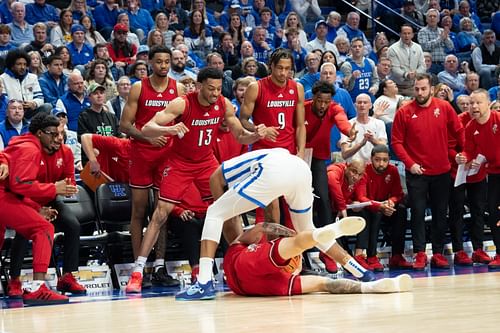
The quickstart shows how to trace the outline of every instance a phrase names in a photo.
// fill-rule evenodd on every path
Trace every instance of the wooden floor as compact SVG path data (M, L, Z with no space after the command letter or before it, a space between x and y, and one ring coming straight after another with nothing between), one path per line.
M2 309L0 332L104 332L109 333L186 332L221 333L250 332L254 333L267 332L293 333L298 332L417 332L421 333L500 332L500 272L414 279L414 291L409 293L376 295L340 295L320 294L291 297L248 298L236 296L230 293L219 294L217 301L191 302L178 302L171 297L144 298L53 306L12 309Z

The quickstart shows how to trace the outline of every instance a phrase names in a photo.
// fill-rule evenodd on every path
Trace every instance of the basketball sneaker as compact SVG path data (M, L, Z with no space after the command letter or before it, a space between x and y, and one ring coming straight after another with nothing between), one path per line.
M25 290L23 296L23 303L27 305L44 305L61 304L68 303L69 299L67 296L59 294L49 289L44 282L36 291L32 292Z
M176 295L176 300L184 301L199 300L208 300L215 299L216 295L216 292L213 286L213 282L211 281L207 282L206 284L202 284L197 281L197 282L185 290L181 292Z
M76 278L74 277L72 273L65 273L63 276L58 279L57 286L57 290L64 294L64 293L68 292L74 294L85 294L86 292L86 288L77 282Z
M142 290L142 283L143 277L141 273L139 272L133 272L131 275L126 287L126 293L140 293Z
M362 255L357 255L353 257L364 269L372 271L373 270L371 266L370 266L366 260L366 258Z
M393 278L385 278L377 281L367 282L362 284L361 289L363 293L385 293L402 292L411 291L413 287L413 282L411 277L407 274L403 274Z
M152 283L154 286L175 287L179 286L180 285L180 281L171 277L167 272L165 268L166 267L160 267L157 272L153 272L152 275Z
M482 249L477 249L473 252L472 257L472 261L475 263L485 264L489 264L492 260L490 256Z
M431 266L432 268L443 269L449 269L450 267L448 260L442 254L438 253L435 254L434 253L431 259Z
M320 251L319 255L319 259L324 263L326 271L329 273L334 274L338 272L338 269L337 264L334 260L324 253Z
M403 255L401 254L395 254L393 255L392 255L389 261L389 268L392 269L411 269L413 268L413 264L407 261Z
M23 294L22 285L22 283L19 277L15 277L17 278L11 278L8 283L7 288L7 295L11 298L22 298Z
M414 270L424 270L427 264L427 257L426 253L422 251L417 253L414 260L413 267Z
M463 266L472 266L473 262L471 258L467 255L465 251L461 250L459 251L457 251L454 256L454 265Z
M375 281L376 279L375 275L372 271L368 270L366 270L360 278L357 278L361 281L364 282L368 282Z
M384 267L380 262L377 256L371 256L373 257L368 257L367 256L366 261L371 268L374 272L380 272L384 271Z
M500 269L500 255L497 254L493 259L488 265L488 269L491 270L495 270Z

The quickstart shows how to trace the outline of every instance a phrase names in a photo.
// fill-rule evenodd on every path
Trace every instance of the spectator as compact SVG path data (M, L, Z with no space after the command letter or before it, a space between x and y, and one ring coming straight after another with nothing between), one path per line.
M475 70L479 75L481 79L481 87L487 89L493 86L495 81L495 72L500 66L500 47L496 45L496 36L493 30L488 29L483 32L482 42L479 47L475 48L472 53L472 61Z
M165 5L163 10L169 19L169 23L172 29L175 31L183 32L188 26L189 24L189 19L186 11L179 6L177 6L177 0L164 0Z
M391 64L392 64L391 60L387 57L381 57L378 62L376 68L377 66L377 77L378 75L380 81L386 80L391 78ZM380 89L379 92L380 94Z
M153 48L152 47L157 45L160 46L164 46L165 44L165 42L163 38L163 35L160 30L152 29L149 33L147 38L147 42L146 43L149 48Z
M414 36L413 27L405 24L401 28L401 36L400 40L389 47L388 56L392 63L392 77L398 86L399 92L405 96L413 96L413 88L417 74L426 72L422 48L419 44L413 42L412 40Z
M238 53L239 55L240 53L242 44L246 39L244 30L245 28L243 24L242 25L241 17L238 15L232 15L228 30L232 37L234 46ZM222 39L222 35L220 38Z
M242 66L243 72L243 76L248 76L253 77L257 80L261 78L257 76L258 66L258 62L255 58L251 57L248 57L243 60Z
M438 78L436 74L430 72L433 64L432 58L432 54L428 52L424 52L424 61L426 69L426 74L430 75L431 77L431 82L432 86L434 86L438 84Z
M23 49L27 52L34 51L38 52L41 59L46 64L47 59L50 55L54 54L55 49L52 45L47 38L47 26L43 23L36 23L33 27L33 32L35 37L33 41Z
M376 108L380 105L387 103L387 107L382 115L378 114L374 114L374 117L381 120L386 124L392 124L397 110L398 102L404 97L398 94L398 88L394 81L387 79L385 80L381 80L379 85L379 89L377 94L377 98L374 103L374 108ZM389 132L387 138L390 139Z
M40 86L44 96L45 102L50 103L55 108L57 100L61 98L67 91L67 87L68 83L67 75L63 74L63 62L60 56L55 55L50 57L47 62L48 71L44 72L39 79Z
M460 95L465 94L465 95L469 95L474 91L478 89L479 89L480 83L480 78L478 74L472 71L468 73L467 74L465 78L465 86L463 90L455 94L455 98Z
M136 45L132 44L127 41L128 28L124 23L119 23L114 26L113 32L115 37L111 42L107 44L108 51L111 58L116 66L125 70L127 66L135 62L136 58L137 49Z
M189 77L183 77L179 82L183 85L185 90L184 93L186 94L197 91L196 90L196 84L195 80Z
M403 2L403 6L401 10L401 13L404 18L400 18L400 24L404 24L408 21L410 21L414 23L419 27L423 26L425 24L424 19L424 18L421 12L417 11L416 8L414 0L406 0Z
M126 26L128 31L127 38L126 37L127 42L134 45L138 48L141 44L137 35L134 33L130 31L129 18L127 12L123 12L118 15L117 24L122 24ZM115 40L115 35L114 30L111 35L111 40Z
M364 55L366 56L370 53L372 49L370 43L363 32L359 28L360 15L356 12L350 12L347 16L347 21L345 25L341 27L337 30L337 36L343 36L347 38L349 42L355 37L359 37L362 38L364 46Z
M83 26L79 24L74 24L71 29L72 37L72 42L68 44L67 48L71 56L72 64L74 66L78 66L82 69L78 69L82 72L85 65L89 64L89 61L93 60L93 50L91 46L85 42L85 30Z
M91 12L88 8L85 0L71 0L71 2L68 8L71 12L72 13L73 21L74 24L78 24L78 23L83 15L86 15L90 17L92 21L92 23L95 27L95 21Z
M149 53L150 47L149 49L148 45L140 45L137 52L136 57L136 62L140 60L146 62L146 65L149 60ZM149 72L147 69L146 67L146 71Z
M196 75L192 72L186 70L186 60L183 52L178 50L173 50L172 53L170 70L168 74L169 77L179 81L182 77L186 76L191 78L196 79Z
M209 26L205 25L205 21L203 20L202 11L198 10L193 10L190 15L189 26L184 31L185 44L188 46L189 50L193 52L201 58L205 58L210 51L213 47L213 43L212 30ZM198 1L203 1L201 0L195 0Z
M39 53L36 51L30 51L27 53L30 58L30 64L28 68L28 72L34 74L39 78L43 73L47 71L47 69L43 62L41 57Z
M75 71L80 72L78 69L74 69L74 67L72 63L71 55L67 46L60 46L55 49L55 55L56 55L60 56L63 62L63 73L67 75Z
M104 87L105 92L105 100L106 102L112 99L118 94L117 90L116 85L112 77L106 62L105 60L97 59L91 63L87 79L85 83L87 89L94 83L96 83ZM147 75L147 68L146 73Z
M3 151L10 141L12 137L28 133L29 129L29 122L24 117L23 101L12 99L7 103L6 119L0 122L0 151Z
M90 108L90 100L85 95L85 90L84 81L82 76L79 72L75 72L68 75L68 90L56 103L56 107L64 111L67 115L67 125L69 130L77 132L78 128L78 119L81 112L85 109Z
M141 42L145 40L148 35L149 31L154 27L154 22L152 17L150 13L146 9L140 8L140 0L127 0L127 12L129 17L130 23L130 30L136 34Z
M320 59L320 67L325 63L329 62L330 63L334 64L336 68L340 68L339 64L338 64L336 56L334 52L332 51L326 50L328 51L323 52ZM335 85L341 87L343 87L344 72L338 71L337 74Z
M498 39L500 39L500 10L499 10L492 16L491 29L495 32L497 40Z
M46 3L46 0L35 0L34 3L30 3L26 5L26 20L29 24L44 23L51 29L58 25L59 17L58 10L52 5Z
M254 57L260 62L267 63L270 55L274 49L272 46L267 43L266 38L266 29L262 27L258 26L254 29L252 41L252 45L254 50Z
M180 44L175 48L183 53L186 60L186 67L190 70L197 73L198 72L200 68L205 67L205 63L204 58L200 58L195 52L190 51L187 45L185 44Z
M243 60L249 57L254 57L254 49L252 43L248 41L244 41L242 44L241 53L241 58L236 66L234 66L232 71L232 75L233 80L235 80L243 76L244 76L243 71ZM263 63L259 61L258 63L257 76L260 77L264 77L268 75L267 66Z
M462 69L465 73L460 73L459 70L458 58L454 55L447 55L445 59L444 70L438 73L438 78L439 82L444 83L449 87L456 93L457 93L463 90L465 86L465 78L467 73L470 72L468 67L468 63L464 62L460 65Z
M439 17L439 12L435 9L429 9L426 14L427 25L418 32L418 41L423 51L428 52L432 55L433 64L432 62L431 72L436 74L444 69L444 63L446 54L454 51L454 45L449 35L450 31L448 26L443 28L438 27Z
M233 89L234 99L231 101L236 110L236 116L239 117L240 106L243 104L245 92L248 87L251 83L256 81L254 77L241 77L234 81Z
M304 25L309 22L315 22L319 19L323 19L321 12L321 8L319 7L318 0L290 0L292 10L296 12Z
M50 37L51 43L56 47L68 44L72 42L71 28L73 24L72 12L68 9L63 9L60 14L59 24L51 30Z
M379 82L375 64L372 60L364 57L363 54L363 39L356 37L351 42L351 57L346 60L342 65L340 69L344 75L344 86L349 92L353 101L356 99L359 94L368 94L373 98L377 91Z
M11 34L10 36L11 31L8 25L4 24L0 24L0 58L4 59L7 55L8 51L16 47L11 41Z
M224 10L221 14L219 18L219 20L220 24L226 32L229 27L232 15L234 14L240 17L241 10L241 6L240 5L239 0L232 0Z
M389 46L389 42L385 33L383 32L378 32L375 37L373 41L373 48L368 57L374 61L376 65L377 64L379 59L378 53L383 51L382 50L382 49Z
M334 41L334 45L336 46L339 53L339 55L337 59L339 65L341 66L346 59L348 58L350 49L350 41L344 36L337 36Z
M268 44L274 46L272 47L277 47L281 44L281 40L283 36L283 31L281 28L277 29L271 23L273 13L268 7L264 7L259 11L260 17L260 22L261 22L260 26L266 30L266 34L265 39Z
M165 13L160 12L156 15L154 28L162 33L165 44L167 47L172 48L172 38L175 34L175 32L169 28L169 20Z
M17 0L5 0L0 3L0 20L3 24L7 24L12 22L13 18L12 16L11 7L12 3Z
M285 34L282 39L284 43L286 40L286 32L291 28L295 28L298 32L298 37L301 47L305 47L306 46L308 42L308 38L303 28L303 26L302 22L296 12L292 11L290 12L289 12L285 19L283 29L285 33Z
M216 52L208 53L206 61L208 67L214 68L224 72L224 63L221 55ZM230 100L234 99L233 90L233 80L228 74L224 73L222 81L222 95Z
M105 0L103 3L96 6L94 11L96 24L96 29L101 33L104 38L109 39L114 26L117 22L118 16L120 12L119 4L114 0Z
M497 75L498 85L493 87L488 90L489 96L491 101L500 101L500 71L497 70L496 73Z
M1 121L5 120L6 116L7 103L8 103L7 95L4 92L3 84L1 80L0 81L0 121Z
M130 66L129 73L129 77L132 85L133 84L139 81L148 76L148 69L147 64L145 61L141 60L137 60L135 63Z
M85 42L92 47L99 43L106 43L106 41L102 35L97 31L96 31L94 26L93 25L90 17L86 15L83 15L80 20L80 25L84 26L85 32Z
M331 11L328 15L327 19L328 29L327 38L326 36L327 41L333 43L333 42L337 36L337 30L340 26L341 22L341 14L335 11Z
M294 28L288 28L285 33L287 41L282 44L283 48L289 49L293 56L294 57L295 71L298 72L302 71L305 67L305 57L308 51L303 47L301 45L299 39L299 32Z
M205 0L192 0L191 3L191 14L196 10L200 11L202 15L202 19L205 24L205 27L210 27L216 35L217 35L224 31L224 29L217 21L212 13L208 12L206 8L206 4Z
M28 23L25 19L25 4L21 2L14 2L11 6L13 17L12 22L8 24L9 28L11 29L12 43L18 47L27 45L34 40L33 30L33 26Z
M438 83L434 88L434 92L433 96L442 100L446 101L450 103L453 103L453 92L451 88L447 85L444 83Z
M356 108L356 117L350 120L351 125L356 128L357 132L355 139L350 138L343 134L341 136L340 142L342 157L345 161L350 161L355 159L364 161L365 163L369 162L372 150L374 146L387 144L387 135L384 122L368 115L372 105L370 96L364 93L360 93L356 98L355 104ZM383 113L388 106L388 103L378 103L374 111L375 114Z
M223 59L224 66L224 70L228 70L232 67L238 63L239 56L239 52L236 48L230 33L228 32L223 32L220 36L220 43L216 51L220 54Z
M30 63L30 59L27 53L18 49L10 50L5 61L6 67L5 71L0 77L9 100L15 99L23 101L24 115L27 119L31 119L33 115L39 112L49 112L51 108L50 104L44 104L43 94L42 93L37 76L34 74L28 73L27 69Z
M468 1L462 0L459 4L458 12L454 14L453 19L453 30L457 32L460 30L460 20L465 17L471 18L473 24L471 29L474 31L478 31L483 34L484 29L481 22L479 17L475 13L470 11L470 6Z
M443 15L445 14L441 15L440 23L440 27L444 29L449 31L449 33L448 34L454 45L454 49L453 52L449 52L451 53L455 52L458 48L457 34L453 31L451 30L452 28L452 19L450 15Z
M305 66L304 73L301 74L299 82L303 85L305 91L311 90L314 83L319 80L319 76L320 60L317 54L313 52L311 52L306 55L305 60Z
M335 44L328 42L326 38L328 31L328 24L323 20L319 20L321 21L316 22L315 26L316 38L307 43L305 47L310 53L313 50L318 49L323 52L327 50L333 51L338 59L339 57L339 52Z
M125 105L128 99L129 94L131 87L131 81L127 76L123 76L118 79L117 84L118 95L113 98L106 103L107 108L109 112L114 113L118 121L120 120Z
M460 52L471 52L475 48L480 45L481 35L480 31L472 31L472 25L473 23L471 19L467 17L465 17L460 20L460 31L457 36L458 50Z
M278 21L281 26L285 25L286 19L292 10L292 8L291 1L287 0L276 0L274 1L270 1L268 2L268 6L274 14L278 17Z

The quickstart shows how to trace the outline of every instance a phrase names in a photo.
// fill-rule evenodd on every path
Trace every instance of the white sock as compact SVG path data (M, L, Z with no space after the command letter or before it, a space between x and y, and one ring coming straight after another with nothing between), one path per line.
M198 281L201 284L205 284L209 282L211 280L212 276L212 271L214 259L207 257L202 257L204 258L200 258L199 266L199 270Z
M385 278L380 280L362 283L361 286L361 292L364 293L381 293L398 292L399 290L398 281L394 278Z
M45 284L45 281L43 280L34 280L33 279L32 286L31 290L34 291L38 290L41 285Z
M155 274L160 268L164 267L165 261L164 259L156 259L154 262L154 270Z
M141 273L142 276L143 272L147 259L147 257L138 256L135 262L134 269L133 267L133 272L137 272Z
M354 258L350 258L349 260L343 267L353 275L358 278L361 278L364 274L366 271Z

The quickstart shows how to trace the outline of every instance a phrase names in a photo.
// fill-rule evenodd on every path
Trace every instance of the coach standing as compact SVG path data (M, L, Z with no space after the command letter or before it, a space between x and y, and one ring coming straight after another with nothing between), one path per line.
M425 213L427 198L429 197L432 214L432 222L431 235L433 256L431 262L431 266L437 268L449 268L449 264L446 258L442 255L447 224L446 217L449 194L447 190L450 184L450 171L451 167L448 156L455 154L449 143L453 141L463 148L464 134L463 129L454 110L448 102L432 97L431 78L426 74L417 74L414 88L415 100L401 108L396 114L394 121L392 135L392 143L394 151L400 160L404 162L406 169L406 176L411 212L411 219L413 243L413 250L416 255L414 262L414 270L424 270L427 263L425 231Z

